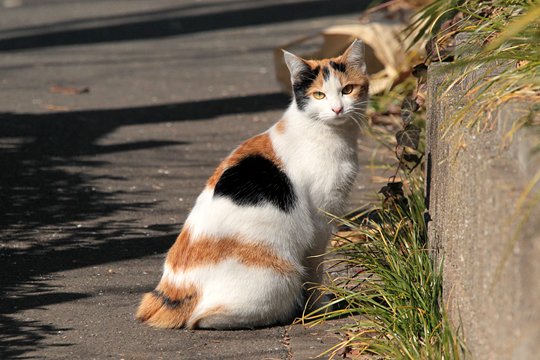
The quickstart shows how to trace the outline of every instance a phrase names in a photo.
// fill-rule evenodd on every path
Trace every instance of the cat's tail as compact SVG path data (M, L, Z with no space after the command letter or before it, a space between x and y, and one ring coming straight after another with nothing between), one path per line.
M171 285L160 283L154 291L145 294L142 299L141 303L136 314L137 319L152 326L162 328L177 328L184 327L191 316L198 302L198 297L196 289L192 286L184 287L174 287Z

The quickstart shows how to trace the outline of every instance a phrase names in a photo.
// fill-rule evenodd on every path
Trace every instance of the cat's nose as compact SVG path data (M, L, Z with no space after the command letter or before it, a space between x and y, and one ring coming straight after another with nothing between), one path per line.
M338 115L342 113L343 109L343 107L332 107L332 111Z

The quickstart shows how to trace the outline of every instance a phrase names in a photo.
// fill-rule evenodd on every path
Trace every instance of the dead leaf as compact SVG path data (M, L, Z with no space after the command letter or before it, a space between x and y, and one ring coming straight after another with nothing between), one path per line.
M414 100L418 105L420 107L424 107L426 101L427 87L427 83L420 83L417 88L415 92Z
M88 87L79 88L62 86L60 85L53 85L49 90L50 92L55 93L67 95L78 95L88 93L91 91Z
M389 179L387 178L389 177L377 176L372 176L371 178L371 182L375 184L387 183ZM394 181L400 182L404 182L402 178L398 176L394 178Z
M340 231L331 239L331 245L334 247L339 247L346 244L354 243L358 243L367 241L366 235L361 233L357 231Z
M69 111L70 109L68 107L59 105L48 104L44 106L47 110L54 111Z

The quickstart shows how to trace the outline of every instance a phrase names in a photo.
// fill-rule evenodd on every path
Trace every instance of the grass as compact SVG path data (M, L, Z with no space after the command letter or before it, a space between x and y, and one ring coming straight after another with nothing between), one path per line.
M464 348L448 321L441 303L442 293L442 280L441 267L434 262L434 257L427 244L427 232L425 220L425 208L421 174L418 172L408 178L408 186L403 197L388 198L379 207L364 213L356 219L335 219L351 228L353 235L337 239L341 244L335 251L340 265L346 264L349 275L333 279L330 285L325 285L323 290L335 294L335 300L326 306L324 313L316 312L305 315L304 319L315 324L328 319L351 315L351 323L343 329L344 341L330 349L324 354L333 357L344 352L358 358L364 355L385 359L460 359L464 353Z
M454 51L455 58L444 71L455 69L455 76L444 85L446 91L459 84L467 77L474 73L477 81L473 82L467 91L469 103L446 124L446 131L459 125L480 130L492 129L493 124L488 122L488 115L500 105L513 99L534 104L540 101L540 26L540 3L536 0L436 0L420 11L409 29L411 34L418 34L415 40L420 42L420 35L431 34L432 38L431 45L432 53L428 55L428 62L441 56L454 40L456 34L461 34L461 42ZM530 114L515 118L515 124L512 128L511 133L525 125L539 125ZM529 113L536 113L539 107L530 106ZM472 111L478 116L469 116Z

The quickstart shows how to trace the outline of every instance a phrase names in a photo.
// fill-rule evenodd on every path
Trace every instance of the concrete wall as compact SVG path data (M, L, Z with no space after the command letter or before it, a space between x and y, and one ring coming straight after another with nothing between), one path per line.
M429 225L429 237L437 259L443 263L444 281L444 300L454 324L462 327L464 337L473 359L540 359L540 198L533 209L529 207L529 218L525 209L515 210L520 195L540 168L540 151L532 152L534 145L540 143L540 136L529 128L520 130L510 143L504 139L514 121L526 112L530 105L516 102L503 105L491 114L480 120L492 122L492 129L480 131L456 127L443 137L441 130L457 111L470 101L462 98L464 92L480 74L473 74L447 94L442 94L444 81L457 78L447 64L431 65L428 75L427 184L426 194L431 221ZM537 183L536 194L540 193Z

